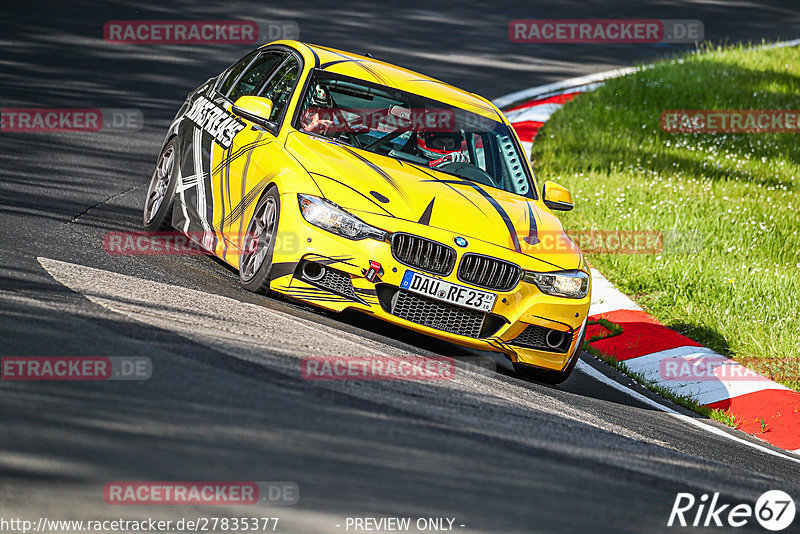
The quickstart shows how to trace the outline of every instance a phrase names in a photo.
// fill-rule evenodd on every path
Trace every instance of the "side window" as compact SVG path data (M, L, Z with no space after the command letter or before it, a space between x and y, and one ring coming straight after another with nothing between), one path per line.
M285 57L285 54L273 52L265 52L255 59L236 83L227 95L230 100L234 102L242 96L249 95L253 95Z
M225 71L222 75L223 79L218 89L220 93L227 95L234 83L240 75L256 56L259 50L255 50L247 55Z
M288 102L298 77L299 71L299 62L293 55L289 57L259 93L257 96L268 98L273 101L273 107L272 112L269 118L270 121L277 122Z

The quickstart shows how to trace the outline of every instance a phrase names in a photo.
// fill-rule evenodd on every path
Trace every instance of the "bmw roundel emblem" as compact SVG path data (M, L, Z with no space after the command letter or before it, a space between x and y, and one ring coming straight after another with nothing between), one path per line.
M467 246L468 245L468 241L464 238L460 236L454 238L454 241L456 245L463 248Z

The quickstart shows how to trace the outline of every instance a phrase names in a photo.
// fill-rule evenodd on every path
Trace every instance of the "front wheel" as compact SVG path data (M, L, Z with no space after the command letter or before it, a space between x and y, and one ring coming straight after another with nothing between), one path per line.
M266 293L269 289L269 275L271 270L280 214L280 198L276 187L272 187L262 196L257 205L241 244L240 257L240 283L247 290L259 293Z
M158 161L149 185L143 211L143 227L149 231L163 231L171 228L173 203L177 181L178 169L178 147L177 136L169 141L159 157Z

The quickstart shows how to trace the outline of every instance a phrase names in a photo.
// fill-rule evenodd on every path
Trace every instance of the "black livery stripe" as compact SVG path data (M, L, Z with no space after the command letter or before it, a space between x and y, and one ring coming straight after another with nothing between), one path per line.
M435 196L427 206L425 210L417 223L425 225L429 225L431 219L433 206L435 201Z
M337 145L348 152L361 161L393 187L402 198L408 203L409 201L407 194L402 189L394 178L392 177L382 169L347 146Z
M290 288L287 293L294 297L305 300L311 300L335 302L354 302L353 300L322 289L306 288Z
M534 212L533 211L529 202L527 204L529 217L530 221L530 226L529 235L523 240L530 245L536 245L541 241L538 237L538 230Z
M507 213L499 203L485 190L478 184L469 180L461 180L457 179L447 180L438 180L437 178L436 182L464 185L471 187L481 194L492 206L500 216L504 222L510 234L515 251L521 252L521 248L515 228Z
M230 205L229 175L230 165L225 165L222 169L219 181L220 185L221 222L219 229L222 233L222 240L223 246L222 257L224 258L227 253L227 244L228 242L224 235L225 207L225 194L227 189L228 197L228 205ZM223 150L222 159L224 161L230 157L230 148Z
M341 63L355 63L370 74L380 83L388 86L395 85L391 80L382 75L374 69L364 64L368 60L351 58L334 50L321 46L318 47L344 59L341 60L326 62L319 67L324 70L326 68L333 65Z
M334 265L338 263L341 263L355 267L357 266L349 262L355 258L353 257L327 257L316 255L310 255L309 258L311 260L326 266Z
M469 100L451 97L451 99L456 101L462 104L470 105L488 112L496 116L497 116L497 112L490 106L485 104L481 101L476 98L476 100ZM497 119L491 119L500 122L499 116Z
M332 294L328 297L309 297L305 296L297 295L292 292L289 292L288 295L299 300L307 301L312 302L319 302L342 303L350 303L355 302L348 299L336 297Z
M213 169L213 174L219 173L223 167L228 166L234 161L246 153L249 153L256 148L267 145L273 142L273 139L269 139L261 140L261 133L259 133L259 137L254 141L239 148L233 153L229 153L227 157L223 158L221 162Z
M428 181L441 183L445 185L451 190L457 193L471 204L482 213L484 212L468 197L448 183L440 179L435 175L431 173L416 165L409 165L409 167L428 176L434 180L425 180Z
M358 296L354 298L342 295L324 288L291 288L288 293L290 295L296 298L304 300L310 300L334 302L344 302L351 303L355 302L369 306L367 302Z
M374 289L366 289L354 288L355 292L360 295L377 297L377 291Z
M560 321L556 321L551 318L544 317L540 316L531 315L530 317L540 319L545 322L550 322L558 324L563 326L567 328L568 329L568 333L571 335L575 329L574 329L569 325Z
M304 43L303 43L309 50L311 52L315 59L315 68L319 68L320 66L320 59L318 55L315 50L311 47Z
M244 212L249 205L257 199L272 179L279 171L277 170L272 173L263 179L252 189L245 196L236 207L234 207L224 220L220 222L220 227L222 228L243 215Z
M392 85L397 86L388 78L387 78L371 67L362 62L364 60L356 60L355 62L362 68L368 72L380 82L384 85L388 86Z
M247 177L251 160L252 155L254 150L249 150L247 156L245 163L241 180L241 188L239 198L245 199L246 195ZM244 231L244 219L240 217L240 222L239 227L238 236L242 236ZM253 144L257 145L261 139L263 134L259 133L256 139Z
M472 105L479 108L492 113L496 115L497 111L480 100L479 99L473 100L466 100L455 98L452 99L464 104ZM445 82L435 79L423 79L411 79L406 82L416 82L431 83L445 85L450 85Z
M352 60L344 59L339 59L341 60L330 61L322 64L318 67L322 70L324 70L329 67L337 64L349 62Z
M503 208L491 195L477 184L473 182L471 182L473 188L480 192L484 197L496 210L503 220L511 236L515 251L521 252L521 248L516 230L506 211Z
M319 176L338 183L348 188L362 196L374 204L391 217L395 216L372 198L364 194L360 191L345 183L325 175L313 172L309 172L312 176L312 180L314 175Z

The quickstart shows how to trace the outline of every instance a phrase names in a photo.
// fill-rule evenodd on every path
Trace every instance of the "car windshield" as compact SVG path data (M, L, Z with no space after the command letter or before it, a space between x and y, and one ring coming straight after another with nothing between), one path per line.
M470 181L525 196L535 198L527 166L511 133L504 123L449 105L417 95L370 83L316 70L307 85L294 126L298 130L332 139L365 150L424 167L440 170Z

